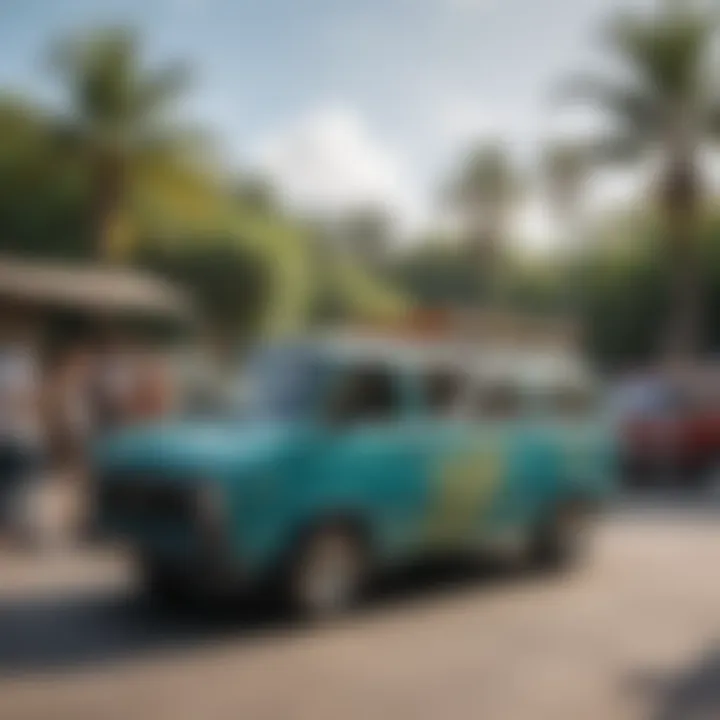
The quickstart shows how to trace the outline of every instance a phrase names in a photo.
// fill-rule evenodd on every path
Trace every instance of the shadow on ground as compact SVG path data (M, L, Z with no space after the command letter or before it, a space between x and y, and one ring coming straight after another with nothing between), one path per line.
M720 716L720 647L715 646L678 675L668 676L647 676L633 678L632 685L648 697L652 711L650 718L654 720L717 720Z
M0 599L0 678L50 672L70 671L98 665L131 660L150 655L226 642L237 644L259 639L268 641L312 630L277 607L245 599L204 607L175 610L153 606L138 593L129 590L124 594L108 590ZM519 574L491 566L469 568L466 564L457 564L452 566L417 568L378 583L364 609L357 611L353 620L363 620L393 608L436 599L482 585L492 589L499 589L522 578Z

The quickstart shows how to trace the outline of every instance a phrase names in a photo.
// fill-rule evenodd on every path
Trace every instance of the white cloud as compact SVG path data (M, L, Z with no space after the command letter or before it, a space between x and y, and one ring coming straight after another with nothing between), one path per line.
M560 231L557 221L553 216L547 203L539 194L534 194L524 199L517 211L513 225L514 234L523 248L533 251L545 251L550 249L558 242Z
M332 215L365 205L383 206L396 218L401 229L408 230L423 222L422 205L405 168L393 151L373 136L360 115L347 107L329 106L314 111L274 133L261 142L257 154L257 164L275 181L289 203L302 211L324 215Z
M611 119L595 108L589 107L574 107L552 113L547 119L545 124L544 135L550 138L555 138L572 142L576 141L581 142L600 137L612 132L613 128Z
M299 211L330 217L354 208L370 205L384 206L397 221L398 229L405 235L442 224L444 217L412 179L411 164L402 162L401 157L372 133L360 114L348 107L331 105L310 112L265 137L258 145L254 157L257 166L272 178L288 203ZM535 140L553 138L579 139L597 134L600 125L596 114L569 114L539 123L534 118L507 108L488 113L478 102L452 102L440 106L436 128L441 143L449 152L460 150L479 137L508 139L511 152L525 148L533 151L524 158L520 152L520 165L529 171L533 169ZM523 246L532 251L552 251L562 240L562 232L543 194L535 189L521 202L513 220L514 231ZM586 208L589 218L599 216L639 195L647 175L632 169L627 171L599 172L591 178L586 191ZM535 135L525 130L534 124Z
M512 152L516 152L522 157L528 157L541 131L541 120L536 113L529 112L524 104L517 102L494 103L492 107L474 100L455 97L439 102L434 124L439 138L447 152L453 153L465 150L475 142L485 140L503 142Z

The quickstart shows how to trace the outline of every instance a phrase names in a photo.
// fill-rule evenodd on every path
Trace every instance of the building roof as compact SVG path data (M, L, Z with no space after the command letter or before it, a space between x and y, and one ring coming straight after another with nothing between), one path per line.
M0 300L42 308L73 310L99 316L149 318L179 322L189 321L193 314L191 305L186 297L170 284L153 276L127 269L91 265L39 262L0 255Z
M369 336L382 337L427 343L481 343L485 345L503 345L516 348L546 349L556 351L561 349L577 351L579 346L579 327L569 319L558 317L537 317L532 315L509 312L471 309L421 308L394 322L366 325L355 329Z

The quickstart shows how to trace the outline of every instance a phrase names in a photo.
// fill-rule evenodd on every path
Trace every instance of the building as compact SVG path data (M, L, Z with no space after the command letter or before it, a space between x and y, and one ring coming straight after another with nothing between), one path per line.
M138 336L185 332L194 325L194 314L188 299L177 289L163 280L124 268L54 263L41 263L0 255L0 341L20 340L31 345L43 356L59 345L70 343L79 338L117 332Z

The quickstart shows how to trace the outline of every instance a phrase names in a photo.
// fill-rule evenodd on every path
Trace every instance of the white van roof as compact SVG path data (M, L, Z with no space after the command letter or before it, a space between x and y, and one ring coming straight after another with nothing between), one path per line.
M425 341L389 338L355 332L341 333L335 332L317 337L309 344L318 346L333 357L357 361L396 363L423 368L440 367L464 371L472 375L483 376L496 379L515 379L532 385L577 384L585 385L593 380L593 374L580 355L567 347L554 348L543 346L537 348L468 341Z

